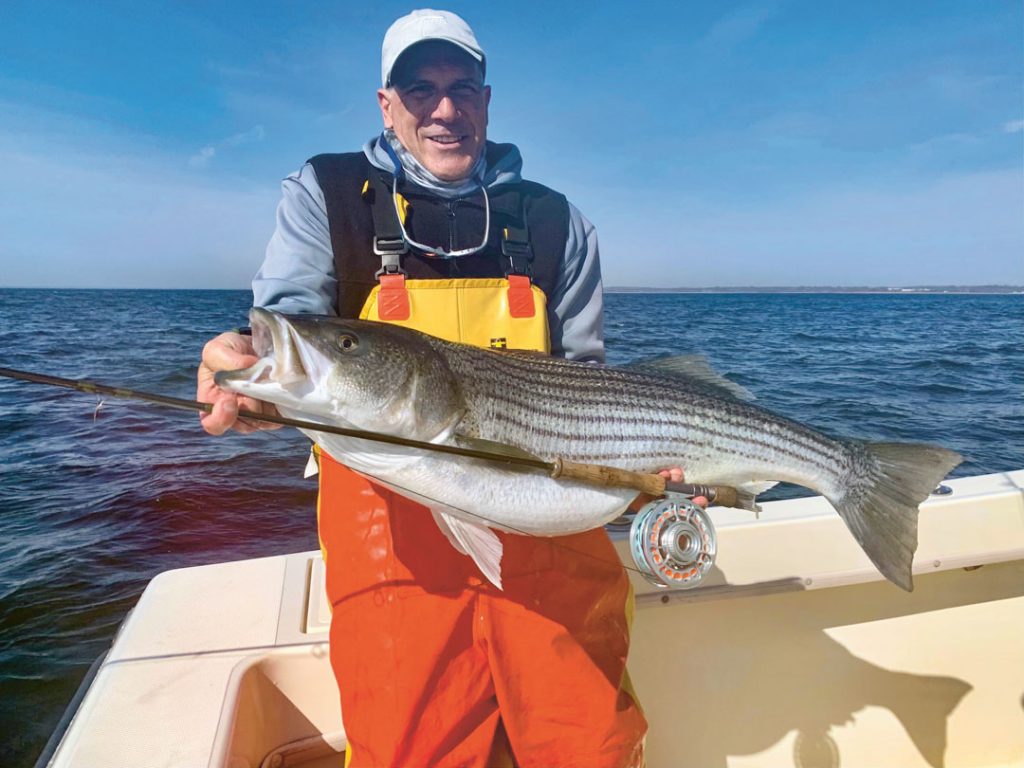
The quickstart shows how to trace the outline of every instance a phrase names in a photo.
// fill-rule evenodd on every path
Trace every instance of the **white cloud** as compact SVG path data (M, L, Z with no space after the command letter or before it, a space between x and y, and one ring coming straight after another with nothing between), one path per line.
M206 166L216 153L216 150L214 146L205 146L197 153L189 158L188 163L189 167L196 168L201 168Z
M983 139L973 134L964 132L954 132L931 137L909 145L909 152L914 155L941 154L953 153L959 150L975 148L984 144Z
M205 168L216 155L218 148L236 148L247 144L264 141L265 131L262 125L257 125L246 131L234 134L216 143L202 147L198 152L189 158L188 165L192 168Z
M1024 131L1024 119L1015 120L1006 122L1003 127L1004 132L1009 133L1018 133Z
M728 52L756 36L764 24L777 14L778 10L774 6L757 4L740 7L719 18L697 44L699 48L723 53Z
M265 137L265 131L262 125L256 125L247 131L232 135L222 141L221 145L227 147L234 147L241 146L245 144L263 141Z

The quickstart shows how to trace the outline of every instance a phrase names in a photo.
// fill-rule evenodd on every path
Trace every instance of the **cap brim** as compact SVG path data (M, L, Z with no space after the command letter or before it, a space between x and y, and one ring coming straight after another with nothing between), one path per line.
M388 72L385 84L385 88L391 86L392 75L402 58L410 51L420 45L425 43L438 41L447 43L466 53L477 62L479 63L486 74L486 59L483 53L466 45L461 41L442 36L433 36L419 39L403 48L395 58Z

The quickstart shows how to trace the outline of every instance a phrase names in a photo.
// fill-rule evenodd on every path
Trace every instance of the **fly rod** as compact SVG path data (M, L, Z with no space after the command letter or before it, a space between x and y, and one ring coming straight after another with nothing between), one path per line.
M570 479L593 485L634 489L654 497L660 497L668 493L677 493L693 497L702 496L714 503L733 507L737 502L737 490L728 486L708 486L670 481L660 475L632 471L608 466L576 463L560 458L550 462L510 447L510 453L439 444L380 433L348 428L239 409L238 417L371 441L454 455L501 464L528 468L545 472L555 479ZM85 393L140 400L182 410L212 412L212 404L177 398L120 387L114 387L83 379L70 379L0 367L0 376L40 384L77 390Z

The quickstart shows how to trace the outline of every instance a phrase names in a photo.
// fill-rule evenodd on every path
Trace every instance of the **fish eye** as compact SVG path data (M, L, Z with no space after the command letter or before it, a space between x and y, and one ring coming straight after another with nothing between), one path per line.
M339 348L346 352L355 350L358 346L358 340L354 335L347 333L343 333L338 336L337 343Z

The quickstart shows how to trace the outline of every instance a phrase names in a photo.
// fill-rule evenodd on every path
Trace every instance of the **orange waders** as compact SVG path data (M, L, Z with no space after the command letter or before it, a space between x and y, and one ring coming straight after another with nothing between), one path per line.
M502 566L503 592L486 581L468 556L457 553L437 527L428 509L369 481L321 455L320 531L327 558L327 593L333 608L330 642L331 661L339 686L351 768L392 766L404 768L511 766L614 768L642 765L642 740L647 725L639 706L622 687L628 645L627 601L631 600L629 582L604 530L550 539L498 533L504 544Z
M340 689L350 768L481 768L488 766L619 768L641 766L646 721L637 703L623 687L629 636L628 611L632 598L628 577L603 529L554 539L498 533L503 542L502 592L485 580L471 559L455 550L436 525L428 509L360 476L321 454L320 535L326 563L327 592L333 611L330 639L331 661ZM543 292L526 277L410 280L400 272L383 275L365 303L360 317L410 326L450 340L479 345L550 351Z

